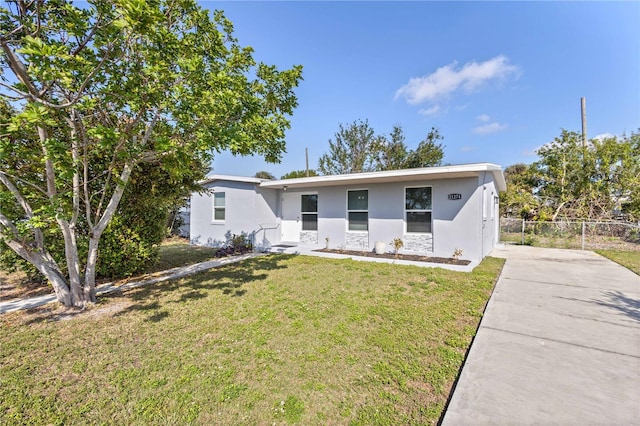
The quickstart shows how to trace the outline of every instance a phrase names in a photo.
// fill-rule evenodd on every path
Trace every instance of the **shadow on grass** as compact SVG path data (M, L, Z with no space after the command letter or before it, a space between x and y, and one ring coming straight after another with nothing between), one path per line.
M209 291L219 291L223 294L232 297L243 297L248 291L242 288L245 284L266 279L268 271L286 268L285 261L296 255L278 255L267 255L217 267L213 269L173 280L147 285L127 292L132 300L139 302L119 312L114 316L121 316L134 311L150 311L155 312L145 321L158 322L168 317L170 313L161 310L164 304L187 304L192 301L203 299L209 296ZM178 299L164 302L158 301L162 296L181 289L187 289Z

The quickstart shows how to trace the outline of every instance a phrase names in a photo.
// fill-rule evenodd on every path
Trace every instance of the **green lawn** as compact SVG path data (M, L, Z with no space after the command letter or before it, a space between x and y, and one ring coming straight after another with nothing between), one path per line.
M432 424L438 421L504 260L487 257L471 274L446 270L300 256L271 255L259 257L172 282L166 282L101 299L95 307L75 316L54 308L2 315L0 375L0 424L285 424Z
M633 251L604 250L603 250L596 250L597 253L614 261L622 265L631 270L640 276L640 251L633 252Z
M158 261L150 268L146 272L153 272L162 271L176 267L183 266L210 260L215 256L217 249L213 248L189 245L185 239L174 237L164 241L160 247Z

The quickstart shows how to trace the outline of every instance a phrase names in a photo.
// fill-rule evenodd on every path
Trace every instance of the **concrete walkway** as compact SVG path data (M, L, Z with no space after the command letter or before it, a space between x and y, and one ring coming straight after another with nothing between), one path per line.
M507 258L506 264L488 305L442 423L446 426L459 425L517 425L536 424L577 425L640 425L640 277L627 269L592 252L550 249L516 246L506 246L493 252L493 256Z
M142 286L179 278L207 270L224 265L237 262L261 255L260 253L250 253L243 255L207 261L187 266L178 267L148 275L149 278L143 280L127 282L125 284L117 285L113 283L109 283L98 286L95 291L97 295L105 294L117 290L126 290ZM26 299L14 300L0 303L0 313L11 312L23 309L28 309L36 307L56 301L55 293Z

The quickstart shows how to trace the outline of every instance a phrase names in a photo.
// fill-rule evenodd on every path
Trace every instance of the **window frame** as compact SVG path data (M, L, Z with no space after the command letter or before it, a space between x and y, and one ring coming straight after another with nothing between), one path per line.
M427 235L433 235L433 205L434 201L433 190L433 185L421 185L419 186L408 186L404 187L403 207L404 213L404 234ZM421 188L429 188L431 195L431 205L429 209L407 209L406 203L407 201L407 189L419 189ZM430 213L429 227L430 231L428 232L422 232L410 231L408 230L409 224L408 217L408 213Z
M346 190L346 232L365 233L369 233L369 196L368 198L369 192L368 188L355 188ZM359 191L366 191L367 197L366 201L367 203L367 209L365 210L358 209L350 210L349 207L349 192L357 192ZM367 213L366 226L366 230L356 230L350 229L350 223L351 225L350 217L350 213Z
M226 220L226 191L221 191L219 192L214 192L212 198L212 223L217 224L224 224ZM216 196L221 194L225 203L222 206L216 205ZM225 219L216 219L216 210L222 210Z
M304 193L300 194L300 204L301 226L301 231L308 232L318 232L318 221L319 217L318 214L318 207L319 197L317 192L315 193ZM302 200L306 196L316 196L316 211L304 211L303 208L304 204ZM304 216L307 215L316 215L316 229L305 229L305 225Z

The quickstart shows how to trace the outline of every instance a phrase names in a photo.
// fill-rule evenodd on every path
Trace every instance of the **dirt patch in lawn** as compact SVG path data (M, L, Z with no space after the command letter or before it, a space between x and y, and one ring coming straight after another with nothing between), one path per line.
M6 302L14 299L35 297L45 295L51 294L54 292L50 284L35 280L30 280L27 275L21 272L8 273L4 272L0 272L0 300Z
M472 261L459 259L438 257L423 256L419 255L399 254L388 253L378 254L372 252L352 250L334 249L328 249L319 249L313 251L360 257L377 258L382 258L398 260L403 260L430 263L436 263L454 265L469 265Z

